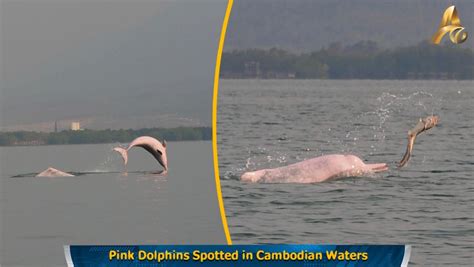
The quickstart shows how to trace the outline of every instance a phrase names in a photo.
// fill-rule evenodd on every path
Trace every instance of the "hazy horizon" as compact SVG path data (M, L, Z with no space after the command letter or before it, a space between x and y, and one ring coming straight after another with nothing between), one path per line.
M46 128L51 128L55 120L64 121L79 120L85 127L98 129L107 128L164 127L210 125L214 68L219 35L226 5L225 0L189 1L149 1L115 2L104 1L86 2L74 0L58 2L59 1L1 1L1 24L2 78L0 126L2 130Z
M352 45L360 41L375 41L381 47L390 48L415 45L425 40L430 40L437 29L444 11L450 5L456 5L461 22L470 36L461 46L474 48L474 39L471 35L474 30L474 2L469 0L450 1L446 0L435 0L429 1L413 0L356 0L352 1L338 0L301 0L297 1L283 0L241 0L235 2L232 11L227 32L225 50L256 48L269 48L274 47L289 50L295 52L305 52L318 50L333 43L339 43L343 46Z

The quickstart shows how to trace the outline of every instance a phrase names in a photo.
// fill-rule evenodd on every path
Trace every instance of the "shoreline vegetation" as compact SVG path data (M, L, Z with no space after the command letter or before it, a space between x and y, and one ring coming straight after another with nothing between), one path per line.
M397 79L401 80L405 79L462 80L472 80L474 75L474 55L471 49L448 43L438 46L425 41L413 46L402 47L391 49L384 49L379 47L375 41L362 41L352 45L343 46L339 43L334 43L317 51L297 53L277 48L263 49L252 49L225 51L222 55L221 78L228 79Z
M159 128L127 129L113 130L109 129L103 130L91 130L87 129L74 131L72 130L66 130L58 132L44 132L26 131L0 132L0 146L27 146L50 145L75 144L92 144L115 143L127 143L140 136L146 135L155 137L161 140L172 141L186 141L211 140L212 136L212 131L211 127L179 127L175 128Z

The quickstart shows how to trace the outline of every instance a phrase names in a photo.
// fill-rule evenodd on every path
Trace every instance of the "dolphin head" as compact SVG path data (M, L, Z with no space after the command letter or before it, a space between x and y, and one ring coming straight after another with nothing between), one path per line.
M162 155L161 154L162 164L163 166L166 171L168 170L167 158L167 154L166 149Z
M168 170L167 157L167 145L166 140L163 140L163 142L161 142L163 146L163 151L161 153L161 162L160 162L164 168L166 172Z

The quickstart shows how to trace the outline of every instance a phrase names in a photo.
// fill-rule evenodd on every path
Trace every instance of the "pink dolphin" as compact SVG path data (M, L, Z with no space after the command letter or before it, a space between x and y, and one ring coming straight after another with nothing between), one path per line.
M51 167L50 167L36 175L36 177L70 177L74 176L74 175L67 173Z
M386 163L365 164L359 157L352 155L343 155L335 154L322 156L296 163L290 165L272 169L266 169L245 173L241 176L241 180L247 182L280 183L317 183L336 178L360 176L385 171L389 169Z
M438 124L439 120L439 116L429 116L427 117L419 120L418 124L412 129L408 131L408 141L406 150L405 154L400 162L398 166L400 168L406 165L411 156L415 140L418 135L434 127Z
M165 173L168 169L167 160L166 145L166 141L161 142L153 137L147 136L142 136L135 139L125 148L119 147L115 147L114 150L121 154L125 165L127 165L128 159L128 150L134 147L141 147L148 151L149 153L153 155L155 159L159 162L159 164L163 166Z

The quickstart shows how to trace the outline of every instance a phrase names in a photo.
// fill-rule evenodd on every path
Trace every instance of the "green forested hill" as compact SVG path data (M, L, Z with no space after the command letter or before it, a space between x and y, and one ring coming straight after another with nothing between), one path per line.
M146 135L169 141L202 140L211 140L212 134L210 127L180 127L176 128L148 128L136 130L131 129L111 130L92 130L70 131L64 131L53 133L24 131L10 132L0 132L0 146L25 145L69 144L91 144L100 143L129 142L135 138L141 136Z
M473 79L474 71L474 55L472 50L448 43L440 46L431 44L427 42L422 42L416 45L389 49L382 48L372 41L363 41L351 45L343 46L339 43L334 43L325 48L313 52L297 53L275 48L267 49L255 49L235 50L224 52L221 67L221 77L226 78L279 78L354 79Z

